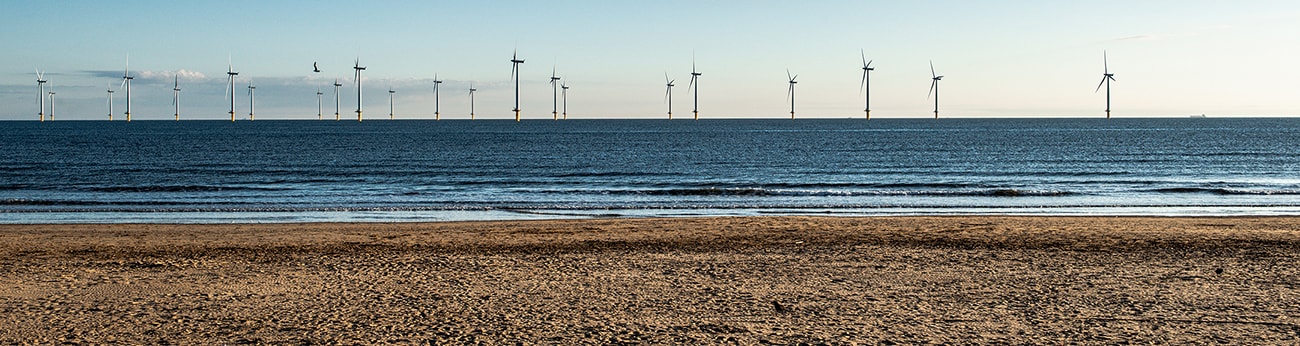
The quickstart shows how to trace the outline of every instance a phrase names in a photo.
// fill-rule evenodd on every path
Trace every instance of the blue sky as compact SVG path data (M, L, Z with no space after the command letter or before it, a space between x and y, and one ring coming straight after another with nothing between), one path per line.
M944 117L1103 117L1105 94L1093 92L1102 75L1102 51L1109 51L1111 72L1115 73L1113 108L1115 117L1210 115L1223 116L1300 116L1300 28L1300 4L1293 1L816 1L571 1L525 2L503 1L443 2L418 1L346 2L290 1L35 1L7 3L0 17L4 63L0 68L0 120L35 120L37 104L34 68L43 69L57 93L59 119L105 119L106 87L118 88L128 53L133 76L133 118L171 119L171 76L181 73L183 119L226 119L225 72L228 56L239 73L236 114L247 115L246 84L257 84L258 119L315 119L317 87L325 88L326 114L333 114L331 81L342 79L344 117L356 106L350 65L357 56L368 69L363 76L366 118L387 118L387 87L396 89L396 113L399 118L433 118L433 75L443 79L441 109L444 119L468 118L468 83L478 87L476 108L479 118L511 118L510 55L515 48L526 62L522 67L521 106L525 119L549 119L553 95L548 81L552 68L570 84L570 118L664 118L664 73L675 79L674 116L690 115L688 83L693 54L701 73L701 117L788 118L786 70L798 74L799 117L861 117L862 111L860 48L872 61L872 116L882 118L931 117L929 60L942 76L940 107ZM115 113L122 115L123 92L116 92ZM319 62L323 73L312 74L311 62Z

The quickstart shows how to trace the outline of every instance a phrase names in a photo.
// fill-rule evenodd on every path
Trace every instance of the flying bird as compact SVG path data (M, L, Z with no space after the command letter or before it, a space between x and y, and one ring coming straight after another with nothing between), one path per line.
M318 73L322 71L317 67L317 62L313 62L313 72Z

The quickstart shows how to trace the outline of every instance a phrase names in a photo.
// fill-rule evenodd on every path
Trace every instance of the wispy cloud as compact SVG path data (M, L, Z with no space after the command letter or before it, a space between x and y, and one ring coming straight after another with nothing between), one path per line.
M1147 34L1142 34L1138 35L1135 35L1117 38L1112 39L1105 41L1108 42L1133 41L1151 41L1163 38L1157 35Z
M206 75L200 72L181 69L173 71L131 71L132 76L137 80L153 81L164 80L169 81L178 76L181 80L195 81L207 79ZM84 70L83 73L92 77L101 78L121 78L124 71L116 70Z

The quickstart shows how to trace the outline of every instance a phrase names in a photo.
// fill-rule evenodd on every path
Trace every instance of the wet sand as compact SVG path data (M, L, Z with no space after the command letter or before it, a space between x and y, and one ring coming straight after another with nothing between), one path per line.
M891 217L871 218L769 217L424 223L176 225L0 225L0 343L106 343L155 344L324 343L647 344L1116 343L1300 343L1300 217L1216 218L1042 217Z

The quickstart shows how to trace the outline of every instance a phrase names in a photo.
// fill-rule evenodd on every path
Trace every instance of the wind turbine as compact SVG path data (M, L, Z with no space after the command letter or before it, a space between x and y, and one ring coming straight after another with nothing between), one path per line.
M174 106L174 115L175 121L179 121L179 93L181 90L178 85L178 75L174 75L174 79L173 98L172 102Z
M688 91L694 88L693 113L695 120L698 120L698 87L694 87L697 83L697 78L703 74L696 71L696 65L693 56L692 66L691 79L688 85Z
M943 77L936 74L931 60L930 65L932 72L932 82L931 86L930 91L927 95L927 99L929 97L931 92L933 94L935 102L935 106L934 111L935 119L938 119L939 115L938 107L939 103L939 90L938 86L939 82Z
M437 73L435 73L435 77L433 81L434 85L435 103L435 120L440 120L440 99L439 95L440 85L444 82L438 79Z
M1104 72L1102 81L1099 84L1095 92L1099 91L1103 83L1105 85L1107 90L1106 99L1106 118L1110 119L1111 112L1110 108L1111 98L1110 86L1110 82L1115 80L1112 73L1109 73L1108 68L1108 59L1105 51L1103 51Z
M673 88L675 80L670 80L666 72L665 73L666 91L665 95L667 102L668 110L667 114L670 121L672 118L672 106L671 89Z
M114 92L111 88L111 83L107 90L106 88L107 96L108 116L108 120L112 122L113 110L113 100L112 96Z
M558 114L557 110L558 102L557 83L561 78L555 75L555 67L553 67L553 72L550 78L549 82L553 88L553 120L558 120Z
M790 74L789 70L787 70L788 83L789 83L788 95L787 95L791 105L791 110L790 112L792 121L795 118L795 87L797 83L797 74L792 76Z
M334 88L335 102L335 113L334 113L336 121L340 120L340 112L339 114L340 106L340 97L339 88L343 85L337 81L337 77L333 84Z
M567 91L569 88L566 83L568 81L562 81L561 84L562 95L563 105L563 111L562 116L564 120L567 120Z
M249 120L251 121L255 120L254 110L255 104L255 91L256 87L251 84L251 78L248 87L248 93L250 100L250 107Z
M472 81L469 88L469 95L471 103L471 110L470 117L471 115L471 120L475 120L474 105L474 93L478 90L473 87Z
M234 80L238 73L233 71L233 64L228 60L228 71L227 73L229 82L226 89L226 93L229 98L230 104L229 113L231 121L234 122L235 118L234 106L235 98L233 93L234 87Z
M359 58L354 62L355 78L354 83L356 87L357 91L357 109L356 111L359 122L362 121L362 89L361 72L367 68L359 65Z
M393 100L395 92L390 85L390 87L388 91L389 95L390 107L390 120L394 120L393 108L394 110L393 104Z
M38 113L39 119L42 123L45 119L44 110L44 102L46 93L44 90L44 86L48 81L43 78L43 73L38 69L36 69L37 80L38 84L38 99L39 109Z
M321 92L321 87L316 86L316 120L324 120L324 114L321 114L321 95L324 95L324 92ZM320 66L316 66L316 61L312 61L312 73L321 73L321 69Z
M867 121L870 119L870 95L869 76L869 72L874 70L874 68L869 66L873 60L869 61L865 59L864 51L860 51L863 62L862 70L863 70L862 80L860 84L860 91L865 90L865 106L864 110Z
M52 85L51 84L51 89L48 93L50 101L50 120L53 121L55 120L55 97L56 93L53 89Z
M318 120L323 120L322 103L322 97L323 93L319 87L318 86L318 90L316 94L318 97Z
M131 121L131 115L130 111L131 101L131 80L135 77L129 76L129 55L127 58L126 68L124 68L124 72L122 85L125 89L125 97L126 101L125 106L125 113L126 121L129 122Z
M515 105L513 110L515 114L515 119L517 122L520 121L519 97L519 69L518 65L524 63L524 59L517 59L517 49L511 58L512 66L512 73L511 77L515 82Z

